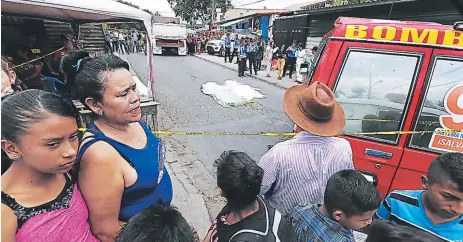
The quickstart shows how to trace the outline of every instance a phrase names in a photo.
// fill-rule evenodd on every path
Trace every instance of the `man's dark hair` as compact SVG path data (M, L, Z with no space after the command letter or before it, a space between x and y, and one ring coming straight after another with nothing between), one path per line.
M116 242L194 242L194 236L191 228L185 219L177 209L171 206L157 205L151 205L132 217L122 229L116 239Z
M369 229L370 231L366 242L443 242L443 240L425 231L421 230L411 227L394 224L390 221L389 221L379 219L375 220Z
M449 179L453 183L457 184L459 187L459 191L463 192L463 153L446 153L439 156L433 160L427 172L428 181L430 185L442 182L445 178L445 180Z
M380 206L381 200L379 192L361 173L354 170L343 170L336 173L329 178L324 195L324 204L328 212L331 214L336 210L342 210L347 216L358 215L368 211L376 210Z
M257 198L258 194L259 194L264 172L262 168L257 165L255 161L244 152L232 151L225 151L216 162L217 166L217 182L218 186L222 191L223 195L227 200L227 204L231 209L238 210L245 208L253 203Z
M311 49L314 51L318 51L318 47L316 46L315 46Z

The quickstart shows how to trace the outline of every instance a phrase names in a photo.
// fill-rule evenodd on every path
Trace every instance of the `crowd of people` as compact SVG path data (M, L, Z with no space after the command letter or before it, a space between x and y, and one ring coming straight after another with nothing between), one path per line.
M244 71L249 69L252 76L252 67L254 67L254 74L257 75L257 70L261 70L263 62L266 67L266 77L271 77L270 73L274 62L276 62L276 68L278 71L278 80L281 80L289 70L289 78L292 79L293 71L296 71L296 82L301 83L303 82L303 76L300 70L302 63L309 67L313 59L313 58L319 47L313 47L310 51L304 48L304 44L295 42L294 40L293 45L287 48L283 45L279 47L275 45L272 41L263 42L261 38L254 39L252 38L249 39L243 38L240 44L235 46L238 57L238 75L243 78L244 74ZM227 44L228 33L225 42Z
M53 93L37 89L21 90L15 70L6 58L2 58L2 83L1 124L2 170L7 159L11 165L2 172L2 234L2 241L69 241L168 242L275 241L293 242L326 241L354 241L354 230L367 230L367 242L414 242L457 241L463 239L463 153L445 153L435 159L422 179L423 191L393 191L383 202L376 188L359 172L354 170L351 147L348 141L338 136L345 126L345 116L331 89L318 81L307 87L300 85L287 89L283 100L285 113L303 130L292 139L276 144L257 163L244 152L227 150L216 160L218 189L227 202L213 221L205 237L201 238L176 208L172 207L173 189L170 175L165 166L165 145L141 120L140 97L127 62L114 55L92 56L84 51L72 51L61 58L60 69L67 83L74 88L73 96L95 114L95 120L87 126L85 133L79 134L76 118L77 112L72 103ZM249 45L252 54L256 44L252 39Z
M55 84L65 84L65 75L60 68L61 60L73 50L80 50L80 42L74 36L67 34L60 34L60 40L62 41L61 48L54 51L49 55L43 53L41 49L36 46L37 42L35 36L25 36L23 41L12 46L6 51L2 52L2 68L10 77L11 81L14 81L11 88L6 85L2 85L2 90L9 93L13 90L37 89L49 91L56 88ZM106 32L106 47L108 55L117 52L121 54L146 52L146 48L144 42L144 34L134 30L126 30ZM6 79L2 78L2 82L6 83Z
M206 47L207 43L211 40L218 40L223 36L223 32L219 31L205 31L207 32L193 34L189 34L187 37L187 49L188 55L193 55L197 54L199 55L202 53L206 52Z
M146 53L146 46L144 42L145 38L144 33L139 32L135 29L130 30L114 30L105 32L106 52L111 54L115 52L122 54L126 54L144 52Z
M254 75L258 75L257 72L262 70L262 67L265 66L265 76L270 78L271 69L278 69L278 80L282 80L289 71L289 78L292 79L294 70L296 73L296 82L302 83L304 79L303 75L300 71L302 64L309 68L318 49L315 45L311 50L305 48L303 43L298 44L296 40L287 48L283 45L278 47L271 41L263 41L261 37L243 37L239 39L238 34L231 34L227 32L223 40L224 58L224 63L232 63L236 55L236 60L234 63L238 65L238 77L245 77L244 72L249 70L251 76L254 69ZM215 39L219 39L223 36L221 32L212 32L208 33L195 35L189 35L187 39L188 55L198 55L207 51L206 46L209 40Z
M49 79L44 79L45 76L56 78L63 80L64 78L60 73L59 66L63 57L78 46L78 42L70 35L61 34L60 37L62 44L61 48L55 51L50 55L45 58L41 58L42 53L41 49L36 46L36 40L34 36L27 37L25 41L18 43L14 46L10 46L8 50L3 52L2 59L2 68L8 75L12 83L12 89L3 84L1 88L9 88L9 90L30 89L47 89L48 87L46 81ZM4 82L4 78L2 78L2 82Z

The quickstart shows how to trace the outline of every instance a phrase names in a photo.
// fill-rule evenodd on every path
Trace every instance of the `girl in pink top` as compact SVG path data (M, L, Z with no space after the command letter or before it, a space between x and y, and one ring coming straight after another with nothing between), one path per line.
M23 241L46 242L60 242L64 241L81 242L91 242L98 241L91 233L88 221L88 209L73 178L68 173L75 162L78 148L77 126L74 111L69 105L53 94L39 90L27 90L20 93L10 95L1 103L1 114L2 118L1 127L1 146L9 158L13 161L11 167L2 175L1 212L2 227L1 232L1 242Z

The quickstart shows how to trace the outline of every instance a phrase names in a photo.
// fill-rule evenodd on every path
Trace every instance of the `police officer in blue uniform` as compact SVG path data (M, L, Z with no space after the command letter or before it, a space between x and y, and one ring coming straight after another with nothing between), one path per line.
M297 58L296 59L296 54L298 50L297 43L297 41L293 41L292 46L288 47L286 51L287 55L287 60L285 64L282 77L285 77L286 72L289 68L289 75L290 79L292 78L292 74L295 67L296 62Z
M251 76L252 74L252 70L253 68L256 76L257 74L257 66L256 62L257 52L257 46L254 39L251 39L251 43L248 45L247 50L247 56L249 60L249 68Z
M244 73L247 59L247 44L245 39L244 38L238 48L238 76L240 77L244 77Z
M224 43L225 52L224 59L225 63L227 63L227 56L229 62L232 63L232 56L230 55L231 53L231 44L230 33L227 33L225 38Z

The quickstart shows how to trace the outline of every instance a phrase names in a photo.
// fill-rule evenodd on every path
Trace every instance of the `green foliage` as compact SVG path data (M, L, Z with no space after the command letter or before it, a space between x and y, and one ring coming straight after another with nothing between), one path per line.
M132 3L122 0L114 0L120 3L122 3L135 8L140 9L140 7ZM142 11L144 11L152 15L157 16L161 16L157 10L156 13L154 13L148 9L142 9Z
M154 13L148 9L141 9L144 11L151 14L152 15L154 15Z
M135 8L140 9L140 7L132 3L122 0L114 0L120 3L122 3Z
M351 94L350 98L362 98L364 93L366 92L365 88L359 87L354 87L353 89L352 87L351 93L352 91L352 96Z
M191 22L196 20L200 20L207 21L211 19L212 14L212 10L213 0L168 0L169 4L171 5L172 9L176 15L186 21ZM221 11L224 12L233 7L230 0L215 0L215 8L221 8Z

